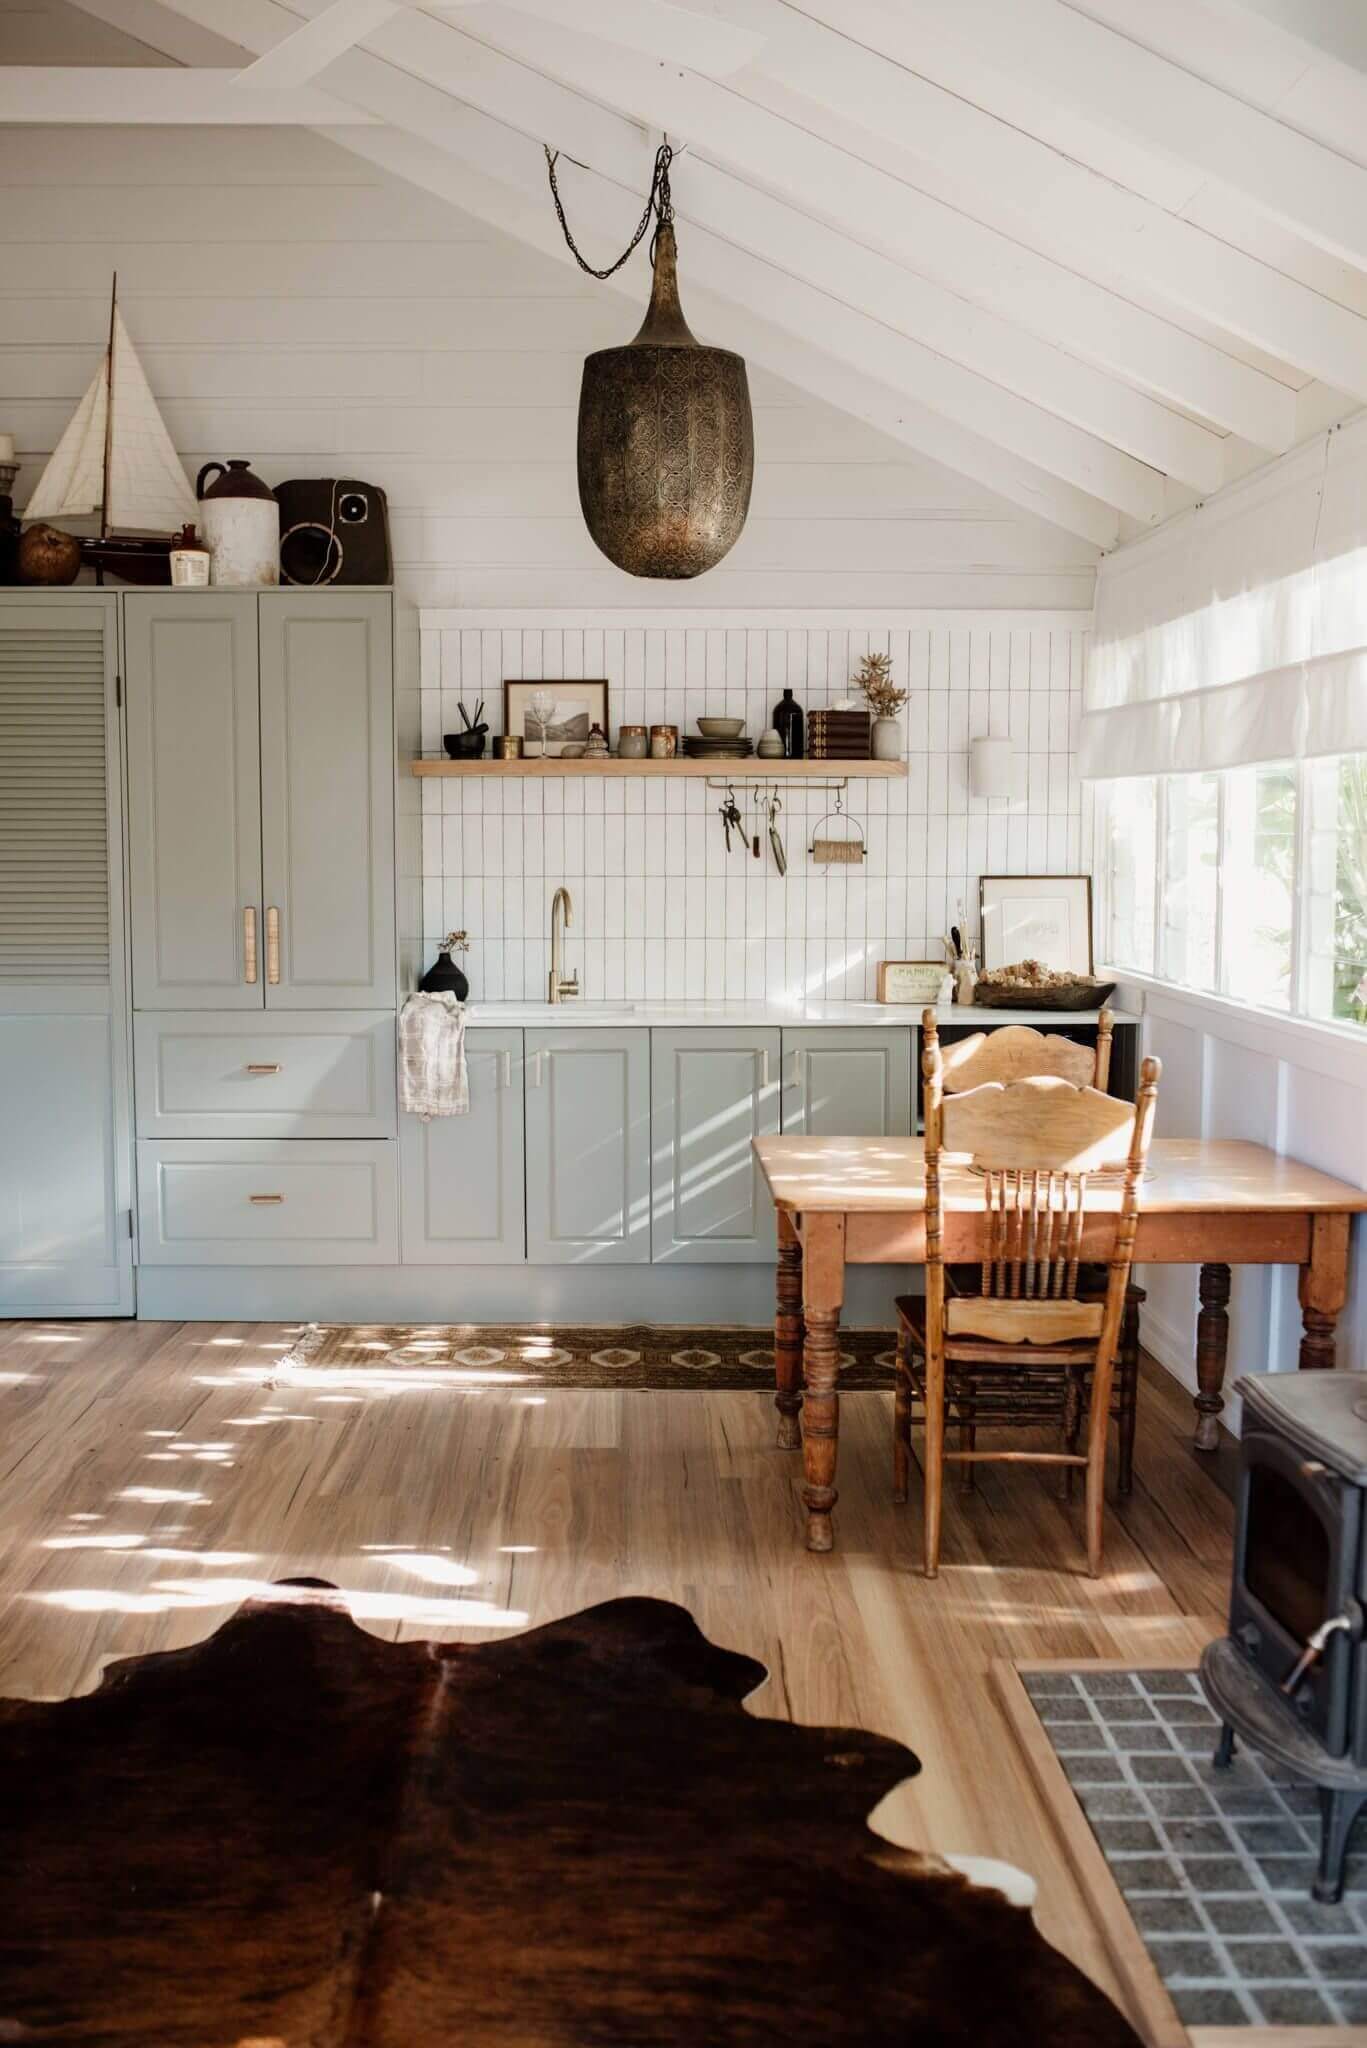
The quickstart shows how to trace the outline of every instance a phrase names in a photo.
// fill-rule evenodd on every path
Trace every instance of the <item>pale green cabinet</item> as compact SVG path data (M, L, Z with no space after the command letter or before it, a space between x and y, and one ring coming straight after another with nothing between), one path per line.
M777 1134L780 1127L779 1076L780 1032L776 1029L700 1028L652 1032L652 1237L655 1262L728 1263L770 1262L777 1256L774 1211L752 1150L752 1139Z
M525 1052L527 1256L532 1263L648 1263L651 1255L650 1210L650 1034L646 1029L613 1030L587 1028L526 1031Z
M0 591L0 1316L108 1316L128 1314L133 1300L121 799L116 695L117 597L99 591Z
M263 593L259 599L263 895L268 1009L373 1008L395 999L394 804L391 605L387 595L344 591Z
M403 1262L409 1264L483 1265L521 1263L526 1255L524 1141L523 1035L520 1029L473 1029L466 1032L469 1114L425 1120L412 1114L401 1115L399 1142Z
M905 1137L912 1131L914 1034L909 1027L840 1029L826 1028L783 1029L782 1129L786 1135L868 1137Z
M365 1009L392 1005L395 997L391 599L381 592L132 592L125 598L130 842L135 1005L136 1009Z
M262 898L257 600L251 593L129 593L124 600L133 987L135 1008L260 1009L264 1000L259 935ZM249 979L248 935L256 926L258 966Z

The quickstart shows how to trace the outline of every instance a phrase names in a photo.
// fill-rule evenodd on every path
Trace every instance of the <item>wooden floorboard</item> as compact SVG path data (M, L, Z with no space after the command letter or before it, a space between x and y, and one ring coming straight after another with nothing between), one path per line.
M1004 1858L1037 1876L1041 1929L1118 1996L1101 1936L988 1683L993 1659L1191 1657L1217 1627L1229 1570L1230 1502L1189 1454L1190 1398L1156 1368L1144 1374L1136 1494L1107 1512L1107 1576L1095 1583L1083 1571L1081 1502L1065 1503L1057 1475L1018 1467L986 1468L975 1496L948 1491L941 1577L920 1577L920 1500L890 1504L891 1398L871 1392L843 1398L837 1552L818 1558L802 1549L801 1457L776 1450L771 1400L751 1393L568 1391L473 1385L433 1367L392 1373L334 1368L271 1388L266 1382L296 1333L271 1324L0 1324L0 1694L54 1698L90 1689L106 1659L197 1641L254 1588L296 1574L330 1578L355 1597L360 1622L380 1635L484 1639L624 1594L651 1594L685 1603L712 1639L762 1660L771 1676L750 1704L756 1714L865 1727L900 1738L922 1757L923 1773L891 1794L874 1816L878 1831L899 1844Z

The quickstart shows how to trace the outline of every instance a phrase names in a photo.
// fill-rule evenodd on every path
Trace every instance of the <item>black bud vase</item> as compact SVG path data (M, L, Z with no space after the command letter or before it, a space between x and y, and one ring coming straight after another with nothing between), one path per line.
M781 700L774 708L771 722L783 743L783 753L786 758L802 758L804 754L804 717L801 707L796 703L791 688L785 688Z
M421 991L427 993L451 993L460 1001L465 1001L469 994L469 985L467 977L454 963L449 948L444 947L439 950L438 959L422 978L419 985Z

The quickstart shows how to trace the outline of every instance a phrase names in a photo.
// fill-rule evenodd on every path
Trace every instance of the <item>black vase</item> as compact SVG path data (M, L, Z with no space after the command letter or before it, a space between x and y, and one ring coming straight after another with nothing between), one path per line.
M774 708L771 722L783 743L783 750L785 758L802 758L804 754L804 719L802 710L795 700L791 688L785 688L782 699Z
M470 993L468 979L453 961L449 949L442 948L435 963L422 978L419 984L420 991L427 993L451 993L460 1001L465 1001Z

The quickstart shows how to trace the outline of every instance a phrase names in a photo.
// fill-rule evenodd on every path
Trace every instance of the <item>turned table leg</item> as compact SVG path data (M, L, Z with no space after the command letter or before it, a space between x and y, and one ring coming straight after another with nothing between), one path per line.
M1299 1297L1302 1309L1303 1329L1298 1362L1301 1369L1332 1370L1336 1363L1335 1324L1346 1299L1350 1220L1347 1214L1319 1213L1312 1219L1311 1258L1300 1270Z
M1199 1296L1201 1305L1197 1326L1197 1374L1199 1390L1194 1400L1198 1418L1193 1442L1198 1450L1213 1451L1219 1447L1219 1418L1224 1406L1222 1390L1225 1375L1229 1332L1228 1307L1231 1290L1231 1272L1228 1264L1208 1263L1200 1267Z
M802 1246L792 1217L786 1210L778 1213L778 1242L774 1344L776 1383L775 1406L778 1412L777 1444L780 1449L792 1450L801 1448L802 1372L804 1329L802 1310Z
M802 1425L805 1482L802 1495L808 1512L807 1546L810 1551L829 1552L833 1547L832 1512L837 1501L836 1478L838 1447L838 1322L843 1293L845 1218L841 1214L808 1216L804 1223L803 1304L806 1333L803 1360L806 1389Z

